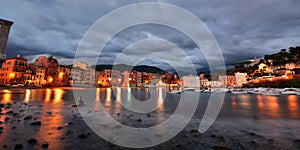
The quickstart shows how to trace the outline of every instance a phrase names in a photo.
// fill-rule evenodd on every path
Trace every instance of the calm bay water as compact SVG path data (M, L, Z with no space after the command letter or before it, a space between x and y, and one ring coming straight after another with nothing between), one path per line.
M11 120L3 125L4 130L0 137L0 144L11 146L18 143L22 143L26 146L28 138L34 138L38 139L39 143L46 142L50 143L52 149L63 149L75 146L93 148L91 145L96 147L100 145L104 149L114 147L113 145L99 138L92 138L86 139L85 144L75 137L84 129L92 136L96 137L83 121L75 118L81 118L76 108L71 107L75 102L78 97L74 98L73 92L72 88L47 88L43 89L19 89L16 91L21 91L25 94L0 94L1 103L9 103L13 104L13 110L19 113L20 118L9 116ZM299 139L300 127L299 121L300 117L300 99L297 95L277 96L247 95L238 95L226 94L221 111L214 126L218 128L232 130L236 129L260 133L267 138L279 139L279 143L285 143L291 140L295 140ZM157 101L165 101L155 111L151 112L151 118L144 117L148 114L140 114L129 111L115 100L120 98L130 104L131 97L127 94L133 94L138 100L143 101L148 100L150 96L148 89L142 88L134 88L130 89L126 88L113 89L109 88L97 88L95 101L103 105L107 112L115 119L125 125L137 127L145 127L154 126L169 118L178 106L180 98L180 94L167 94L164 100L160 95ZM202 93L200 96L197 110L192 121L192 127L197 128L208 104L210 95ZM32 115L34 119L42 121L42 126L31 128L30 121L19 119L27 115ZM94 92L92 89L78 88L74 88L75 91ZM70 122L74 123L72 127L65 127ZM139 123L135 120L143 118L143 123ZM186 92L183 94L191 95L196 93L190 92ZM10 92L17 89L8 89L4 92ZM1 121L4 122L4 117L0 117ZM23 106L23 101L29 105ZM94 111L96 111L98 106L96 104ZM83 99L88 96L84 94ZM72 132L71 136L66 134ZM156 92L159 95L163 93Z

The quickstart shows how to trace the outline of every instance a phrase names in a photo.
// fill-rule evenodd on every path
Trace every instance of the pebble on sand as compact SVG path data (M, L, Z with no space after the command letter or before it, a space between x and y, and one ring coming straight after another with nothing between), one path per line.
M86 135L82 133L83 134L78 135L78 138L84 139L87 138L87 135Z
M34 121L36 122L32 122L31 125L36 125L40 126L42 124L41 121Z
M201 135L198 130L193 129L193 130L190 131L190 134L195 137L197 137Z
M35 139L29 139L28 142L30 144L36 144L38 141Z
M215 146L213 147L212 148L212 149L217 150L230 150L232 149L224 146Z
M22 149L25 147L21 144L16 144L15 146L15 150Z
M29 115L25 117L24 120L29 120L33 118L31 115Z
M46 142L42 143L42 146L40 147L44 148L48 148L49 144Z

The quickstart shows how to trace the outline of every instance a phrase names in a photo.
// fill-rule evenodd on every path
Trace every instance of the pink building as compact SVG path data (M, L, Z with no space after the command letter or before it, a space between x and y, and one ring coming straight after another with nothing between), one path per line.
M35 61L35 65L42 67L45 67L46 69L46 75L49 76L56 76L58 73L58 65L59 67L57 59L55 59L55 58L51 56L47 58L46 56L42 56L40 57Z

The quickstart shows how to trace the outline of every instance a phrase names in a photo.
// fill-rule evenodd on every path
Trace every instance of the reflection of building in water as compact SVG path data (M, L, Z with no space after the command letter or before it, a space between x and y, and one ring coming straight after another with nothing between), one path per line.
M58 103L62 100L63 96L63 94L66 92L64 90L57 88L58 89L53 89L54 93L54 103Z
M6 57L6 47L8 39L9 33L10 33L10 29L13 24L13 22L2 19L0 19L0 67L1 67L3 62L5 61Z

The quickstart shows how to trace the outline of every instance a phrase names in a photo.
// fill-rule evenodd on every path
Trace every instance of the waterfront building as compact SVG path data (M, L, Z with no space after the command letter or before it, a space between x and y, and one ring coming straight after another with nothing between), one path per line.
M120 71L116 70L107 69L103 70L102 70L99 75L98 84L100 86L106 87L109 86L120 86L121 84L122 78L121 80L121 75Z
M213 81L209 81L209 86L212 87L221 87L221 82L218 80L211 80Z
M137 71L132 71L130 74L129 78L129 82L130 86L137 87L141 87L142 85L142 73Z
M123 73L123 79L122 86L125 87L129 87L129 78L130 74L129 71L125 70Z
M24 80L27 66L27 59L24 58L20 55L17 56L17 57L6 59L1 68L0 79L0 84L4 85L7 84L24 84Z
M85 62L77 62L73 65L72 72L72 77L73 85L76 86L90 86L95 85L95 71L90 64L88 64Z
M225 76L219 76L219 79L221 86L227 86L228 87L236 85L235 84L235 80L236 80L235 76L232 76L229 75Z
M70 86L72 81L72 77L71 79L72 73L72 66L68 65L59 65L58 68L58 73L55 77L54 75L53 86Z
M191 75L187 75L189 76L184 76L182 77L182 81L183 87L188 88L197 88L199 87L200 89L200 82L199 78L200 80L199 76Z
M52 56L48 57L48 58L45 56L40 56L35 62L34 64L37 66L46 68L46 75L49 76L54 76L58 74L58 67L59 65L57 59Z
M236 74L235 72L235 80L236 84L234 85L239 86L243 86L241 85L246 84L247 78L247 73L241 73L237 72Z

